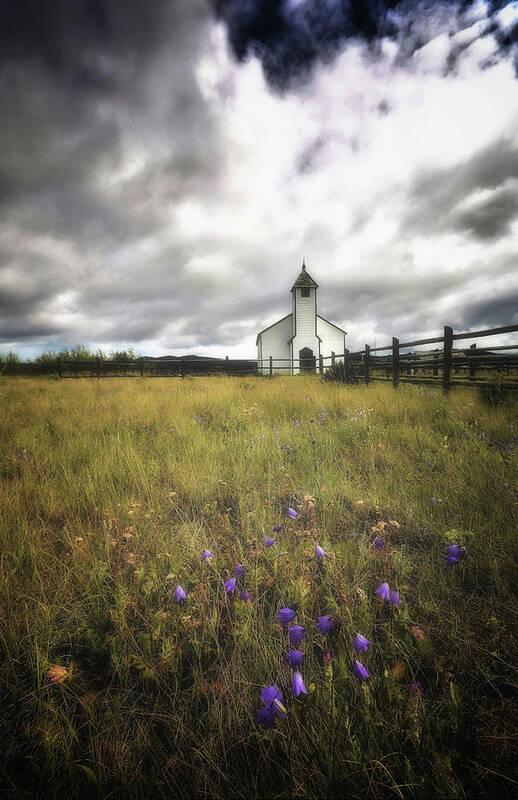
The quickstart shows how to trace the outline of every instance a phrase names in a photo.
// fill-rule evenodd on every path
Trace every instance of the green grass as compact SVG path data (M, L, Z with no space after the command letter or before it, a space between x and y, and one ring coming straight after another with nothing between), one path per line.
M0 624L0 691L1 785L16 797L259 798L431 798L514 797L518 791L518 639L518 475L517 406L485 407L469 389L455 391L446 399L430 388L376 385L344 388L314 378L211 378L191 379L124 379L67 381L21 378L0 380L1 433ZM304 677L309 696L295 700L291 695L286 635L275 619L279 608L296 602L298 623L306 627ZM288 716L269 731L255 724L261 687L274 683L283 691ZM358 630L373 642L362 660L372 677L362 684L354 677L352 637ZM241 585L250 592L250 605L226 595L222 584L238 562L247 568ZM377 601L374 590L385 580L401 594L399 612ZM452 543L466 546L467 557L452 568L445 566L445 547ZM336 623L326 642L313 627L317 615L330 614ZM67 668L66 680L53 685L46 672L55 664ZM172 600L177 583L189 593L183 608ZM330 553L321 565L312 556L317 542ZM414 678L425 687L422 697L407 689ZM388 544L381 554L371 544L380 534ZM212 563L200 563L204 547L216 553ZM299 511L296 521L284 517L289 505ZM262 542L269 534L277 537L271 551ZM282 531L272 535L272 526L283 521Z

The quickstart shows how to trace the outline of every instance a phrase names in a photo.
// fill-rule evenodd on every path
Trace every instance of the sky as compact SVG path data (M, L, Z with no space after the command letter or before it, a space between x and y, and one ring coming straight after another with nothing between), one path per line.
M318 285L318 313L347 330L348 349L440 334L445 323L462 332L518 322L518 2L371 0L145 0L0 0L0 352L12 351L25 358L79 344L108 351L132 348L142 355L189 354L254 358L256 333L291 311L290 289L304 261Z

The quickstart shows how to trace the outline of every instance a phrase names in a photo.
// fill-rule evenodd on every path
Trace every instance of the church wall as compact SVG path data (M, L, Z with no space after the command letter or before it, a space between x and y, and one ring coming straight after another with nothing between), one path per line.
M317 317L317 332L322 341L321 346L321 352L322 356L330 356L333 351L338 355L344 353L344 333L338 330L332 325L320 317ZM325 360L324 367L330 366L330 360Z
M290 374L291 370L289 362L275 363L276 359L290 359L288 342L292 334L292 315L288 316L261 333L259 339L258 354L258 358L261 358L261 351L263 361L261 370L263 374L269 374L269 365L268 360L271 355L273 359L273 371L277 374Z

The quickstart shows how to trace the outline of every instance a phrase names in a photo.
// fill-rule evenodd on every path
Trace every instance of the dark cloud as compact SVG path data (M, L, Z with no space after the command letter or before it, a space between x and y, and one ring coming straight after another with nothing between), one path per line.
M476 238L483 240L497 239L512 233L511 223L518 218L518 186L514 181L512 185L495 191L487 200L476 203L467 210L457 212L452 215L452 228L464 233L468 233Z
M487 327L494 327L502 325L510 325L518 322L518 292L515 288L506 295L494 297L485 298L472 303L467 303L459 314L459 327L469 330L480 329Z
M326 64L333 60L351 40L365 42L373 55L382 38L387 37L398 42L399 48L398 64L402 64L442 29L452 34L472 25L474 0L301 0L211 0L215 13L226 24L230 46L237 60L241 63L251 57L258 57L261 61L265 76L272 87L284 91L309 79L318 64ZM504 32L496 22L478 35L496 34L501 55L507 55L516 49L518 26ZM452 43L451 52L444 66L446 72L452 70L461 51L470 45ZM488 5L490 16L507 4L507 0L495 0Z
M461 231L480 239L493 239L510 234L510 223L517 217L518 205L515 182L518 178L518 141L510 136L505 136L489 145L453 168L434 170L420 175L414 180L409 193L409 209L401 222L401 231L406 234L418 230L424 233L455 231ZM481 191L486 193L479 201L476 196ZM463 204L471 199L467 209ZM489 190L492 194L486 197Z

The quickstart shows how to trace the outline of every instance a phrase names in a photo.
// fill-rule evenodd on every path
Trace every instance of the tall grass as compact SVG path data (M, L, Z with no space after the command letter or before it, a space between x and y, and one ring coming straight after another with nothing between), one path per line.
M346 388L303 377L64 381L22 378L1 380L0 585L2 783L13 796L26 797L302 798L515 797L518 790L518 667L517 406L484 407L468 389L444 398L429 388L375 386ZM296 604L296 622L306 628L304 676L308 697L292 698L286 633L275 619L280 607ZM282 689L288 716L266 731L255 722L260 690L271 683ZM352 638L359 631L373 642L362 660L372 677L362 683L354 676ZM250 591L250 604L225 592L222 584L239 562L246 566L238 587ZM375 590L383 580L401 594L399 611L377 600ZM453 543L466 547L467 557L452 567L445 565L445 547ZM329 614L336 625L325 639L314 628L317 615ZM185 606L173 602L177 583L188 592ZM316 543L330 554L320 563L313 557ZM204 547L215 553L212 562L200 562ZM52 682L54 666L63 667L62 682ZM296 521L284 516L288 506L299 512ZM264 536L276 536L272 549L264 547ZM384 550L372 547L377 536L384 540ZM420 683L423 694L408 687Z

